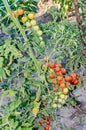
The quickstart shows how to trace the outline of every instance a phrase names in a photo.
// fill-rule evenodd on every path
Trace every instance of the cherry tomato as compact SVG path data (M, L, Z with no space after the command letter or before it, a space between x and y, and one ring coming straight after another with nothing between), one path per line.
M77 74L73 72L69 75L72 76L70 77L77 78Z
M62 75L61 74L60 70L59 72L56 72L57 77L58 76Z
M74 85L77 85L79 82L77 79L74 81Z
M49 124L52 122L48 121L46 123L47 125L51 125Z
M47 69L48 66L44 64L43 66L42 64L42 69L45 69L43 70Z
M64 89L66 85L64 83L60 84L60 87L59 88L63 90Z
M62 81L59 81L56 83L61 84L62 84Z
M68 94L68 88L64 88L63 91L63 92L65 95Z
M17 10L18 16L20 16L24 14L24 10L23 9L19 9Z
M43 118L42 120L41 118L39 121L39 125L40 123L42 125L44 122Z
M33 13L29 13L28 16L29 19L33 19L34 18L34 14Z
M52 73L51 75L50 73L49 78L53 79L55 77Z
M63 68L62 70L61 68L61 72L63 75L66 74L66 69Z
M44 130L49 130L50 128L50 127L46 125L44 128Z
M54 70L56 71L54 72L60 72L60 68L58 67L57 66Z
M58 81L62 81L63 80L62 76L58 76L57 79Z
M53 69L57 67L56 66L54 63L50 63L49 66L49 68Z
M56 85L57 83L57 81L56 80L52 80L52 84Z
M56 66L61 68L62 66L62 64L58 63L60 64L56 64L58 65Z
M69 76L67 76L63 79L67 82L70 82L71 81L71 77Z

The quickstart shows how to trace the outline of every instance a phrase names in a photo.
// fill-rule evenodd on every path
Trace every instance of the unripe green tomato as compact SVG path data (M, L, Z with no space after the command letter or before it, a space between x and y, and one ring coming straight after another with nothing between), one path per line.
M31 24L32 26L36 25L36 20L31 20Z
M40 35L39 39L42 41L43 39Z
M42 40L40 43L40 45L45 46L45 44Z
M57 95L56 97L55 95L54 101L57 101L58 99Z
M57 92L57 94L59 97L62 93L63 92Z
M61 99L65 99L65 95L63 94L61 94L60 97Z
M29 27L31 26L31 23L30 22L26 22L26 26Z
M25 72L24 75L25 78L28 78L28 73Z
M59 101L57 102L62 103L62 99L61 98L57 100Z
M62 104L65 104L66 101L64 100L62 100Z
M40 30L36 32L38 33L37 34L40 36L42 35L42 31Z
M33 29L36 31L40 30L38 29L40 28L36 25L37 26L33 26Z
M57 104L52 104L53 109L54 108L57 108Z
M68 97L68 95L65 95L65 101Z
M68 94L68 88L64 88L63 91L63 92L65 95Z
M63 106L60 104L58 104L57 107L60 108Z

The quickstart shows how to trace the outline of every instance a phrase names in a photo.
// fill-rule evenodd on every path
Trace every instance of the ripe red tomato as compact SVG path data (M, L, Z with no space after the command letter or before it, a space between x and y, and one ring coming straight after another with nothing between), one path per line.
M60 68L58 67L57 66L54 70L56 71L54 72L60 72Z
M52 122L48 121L46 123L47 125L51 125L49 124Z
M59 81L56 83L61 84L62 84L62 81Z
M72 76L70 77L77 78L77 74L73 72L69 75Z
M49 130L50 128L50 127L46 125L44 128L44 130Z
M59 85L61 86L59 88L62 90L67 86L63 83Z
M74 84L74 83L76 79L76 77L71 77L71 79L70 83L73 84Z
M52 73L51 75L50 73L49 78L53 79L55 77Z
M67 76L63 79L67 82L70 82L71 81L71 77L69 76Z
M50 63L49 66L52 70L53 69L56 67L56 64L52 63Z
M44 122L43 118L42 120L41 118L39 121L39 125L40 123L42 125Z
M52 80L52 84L56 85L57 83L57 81L56 80Z
M58 63L60 64L56 64L58 65L56 66L61 68L62 66L62 64Z
M61 69L61 73L64 74L66 74L66 69L62 68L64 69Z
M60 70L59 72L56 72L57 77L58 76L62 75L61 74Z
M57 79L58 81L62 81L63 80L62 76L58 76Z
M77 79L74 81L74 85L77 85L79 82Z

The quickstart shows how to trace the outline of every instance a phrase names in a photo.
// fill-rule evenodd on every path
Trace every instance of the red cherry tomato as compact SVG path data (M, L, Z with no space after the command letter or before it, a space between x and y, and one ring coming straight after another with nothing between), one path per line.
M45 126L44 129L45 130L49 130L51 128L49 126Z
M50 63L49 66L49 68L53 69L57 66L53 63Z
M50 73L49 78L53 79L55 77L53 76L55 75L51 74Z
M47 121L46 124L49 125L50 125L50 121Z
M43 118L42 120L41 118L39 121L39 125L40 123L42 125L44 122Z
M66 74L66 69L63 68L62 70L61 68L61 72L63 75Z
M58 67L57 66L54 70L56 71L54 72L60 72L60 68Z

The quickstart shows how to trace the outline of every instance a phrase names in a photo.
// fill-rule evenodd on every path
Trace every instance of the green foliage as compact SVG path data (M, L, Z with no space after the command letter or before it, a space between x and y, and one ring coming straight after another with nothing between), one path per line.
M55 0L53 1L59 4L59 8L58 11L60 12L60 16L63 18L68 17L69 10L70 12L73 8L73 0L69 1L71 0Z
M43 64L47 64L48 66L48 62L44 63L44 57L48 55L48 60L57 63L62 63L64 68L65 64L68 72L69 70L74 70L76 71L80 62L81 57L82 58L80 41L79 38L79 31L77 25L78 24L70 24L69 22L65 21L59 22L61 23L56 23L56 21L45 23L47 24L40 25L40 29L37 25L31 25L31 21L28 17L28 22L31 26L27 26L25 22L24 24L21 19L24 16L15 17L13 16L12 11L17 9L17 8L21 7L25 10L24 14L27 18L28 10L31 11L33 10L32 5L37 4L33 1L18 1L17 5L15 5L12 7L8 6L8 1L6 0L2 0L3 4L5 8L6 9L2 10L1 20L2 22L0 27L2 39L1 37L0 42L0 77L1 83L0 88L1 92L0 103L0 129L5 130L31 130L35 128L36 129L43 129L43 127L39 125L38 120L38 119L43 117L43 114L46 118L46 116L50 115L52 120L53 118L53 113L55 110L52 106L54 97L57 96L52 90L51 92L53 85L49 84L46 77L48 70L48 69L44 70L41 68ZM68 104L71 100L71 103L68 105L76 105L76 102L73 101L72 98L68 98ZM47 101L48 105L44 106L43 102ZM9 0L10 4L12 4L14 0ZM72 92L75 88L70 87ZM4 102L4 100L9 99L10 98L11 99ZM43 34L41 30L41 28L43 30ZM27 5L31 5L32 6L27 6ZM43 39L44 36L44 41Z
M25 11L31 11L29 12L33 11L31 12L37 12L37 1L35 0L24 0L26 1L22 0L8 0L9 6L10 4L11 9L15 10L22 7ZM3 9L3 5L4 7L2 0L0 2L0 8Z
M52 22L51 22L41 25L43 31L46 37L46 45L50 45L49 48L49 53L48 53L48 49L47 47L47 52L49 56L51 60L52 59L53 59L54 57L57 62L57 59L60 63L62 60L64 65L65 63L67 68L71 68L71 70L77 70L79 65L80 63L81 65L82 56L81 49L82 47L80 41L80 37L78 28L76 23L72 23L65 21L61 21L60 23ZM50 52L51 50L51 54ZM57 58L58 56L58 59Z
M86 30L85 32L86 28L86 1L84 0L80 0L79 3L79 10L82 17L82 21L80 22L82 22L83 32L82 31L84 38L85 39L83 39L85 43L86 39Z

